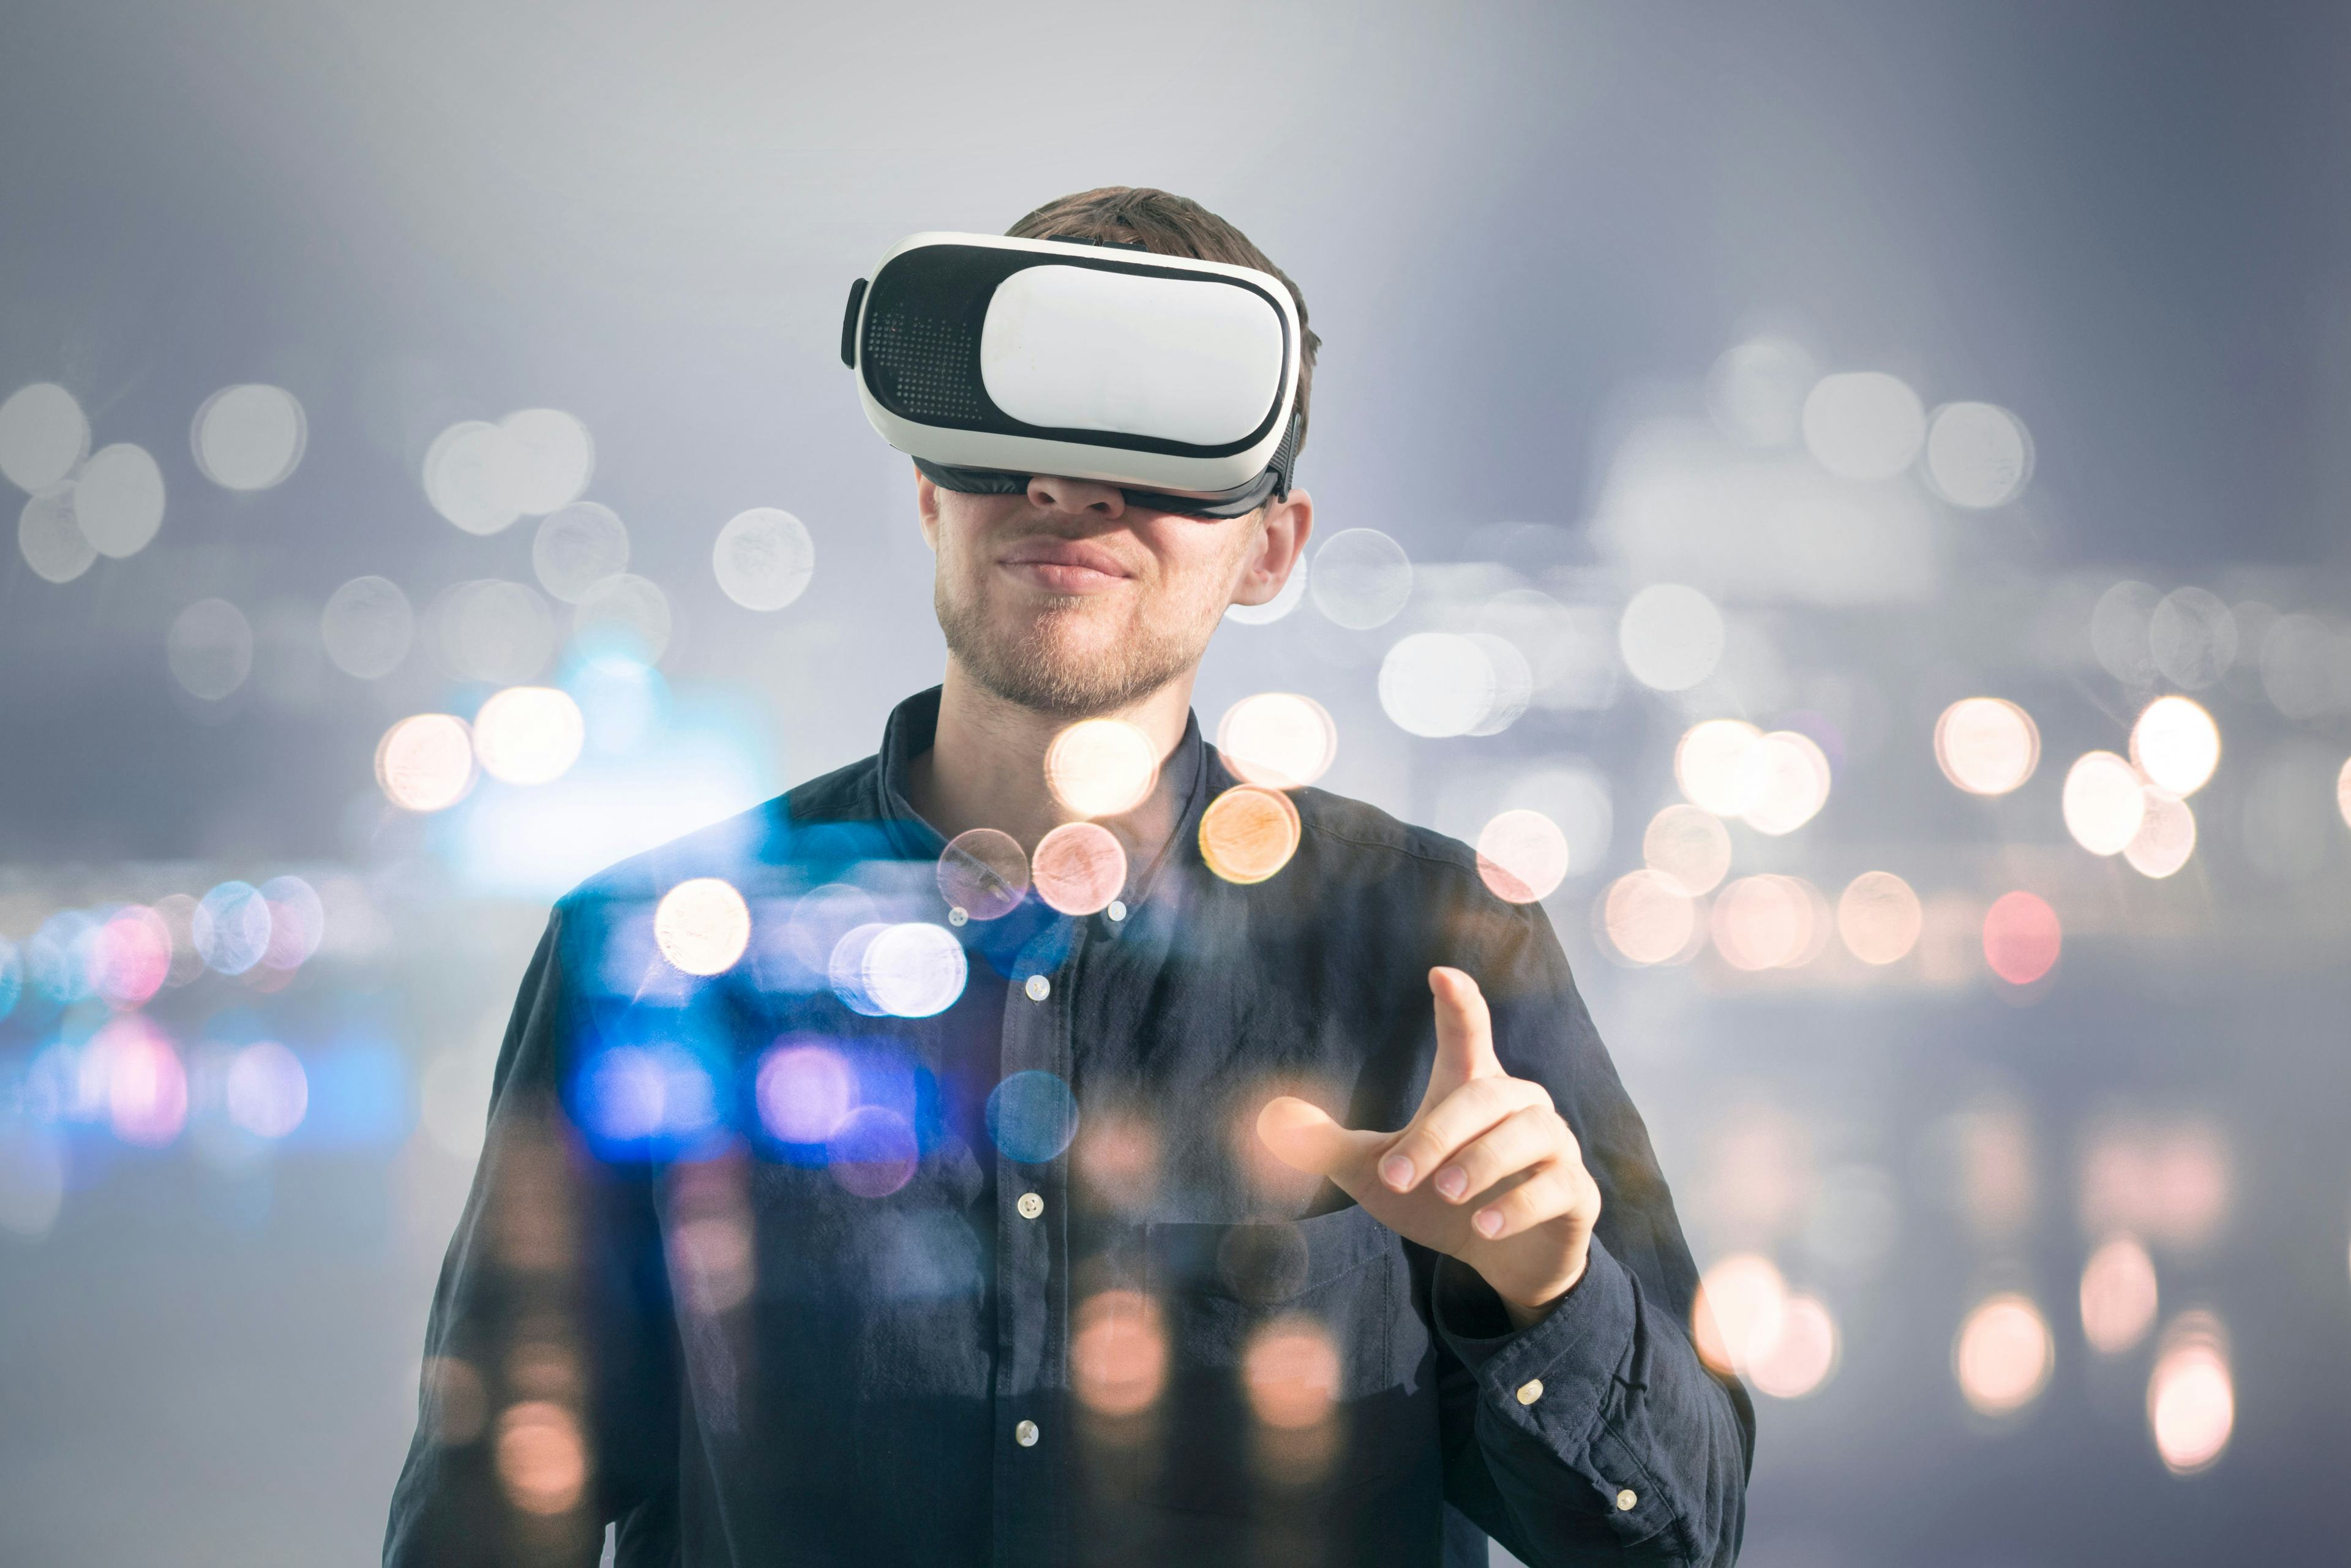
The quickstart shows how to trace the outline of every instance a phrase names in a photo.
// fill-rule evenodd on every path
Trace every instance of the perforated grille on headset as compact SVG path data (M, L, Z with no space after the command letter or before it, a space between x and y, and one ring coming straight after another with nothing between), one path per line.
M864 355L879 385L876 390L899 404L909 417L931 422L979 423L987 413L976 392L977 333L971 326L919 315L879 302L868 318Z

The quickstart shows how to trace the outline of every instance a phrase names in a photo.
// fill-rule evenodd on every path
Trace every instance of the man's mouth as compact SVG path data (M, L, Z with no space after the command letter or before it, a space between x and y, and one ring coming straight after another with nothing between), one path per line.
M1013 547L999 560L999 565L1036 585L1057 594L1082 594L1104 591L1132 575L1111 551L1086 540L1040 538L1026 540Z

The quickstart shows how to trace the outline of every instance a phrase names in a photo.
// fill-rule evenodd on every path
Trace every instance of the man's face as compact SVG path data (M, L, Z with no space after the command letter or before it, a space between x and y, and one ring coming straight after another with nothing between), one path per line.
M946 490L917 476L917 500L923 528L936 556L935 606L951 653L986 690L1034 711L1071 718L1111 711L1155 692L1196 667L1228 605L1263 602L1279 591L1311 527L1311 504L1301 491L1239 519L1206 519L1129 507L1118 487L1040 475L1019 495L978 495Z

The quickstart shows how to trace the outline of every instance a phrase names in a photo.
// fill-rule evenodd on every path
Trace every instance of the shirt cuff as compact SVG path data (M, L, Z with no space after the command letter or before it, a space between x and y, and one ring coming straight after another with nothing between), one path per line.
M1573 1452L1594 1425L1614 1375L1632 1350L1637 1309L1630 1275L1595 1237L1590 1242L1585 1272L1541 1321L1512 1332L1498 1298L1473 1269L1448 1256L1440 1257L1432 1296L1437 1329L1449 1349L1471 1371L1490 1410L1560 1455Z

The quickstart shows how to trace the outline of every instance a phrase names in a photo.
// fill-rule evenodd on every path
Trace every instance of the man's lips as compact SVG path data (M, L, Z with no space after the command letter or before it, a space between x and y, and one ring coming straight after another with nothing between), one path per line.
M1132 575L1109 550L1083 540L1042 538L1025 541L1008 551L998 563L1040 586L1058 593L1083 593L1102 591Z

